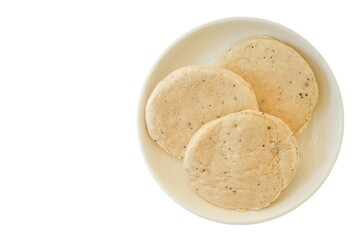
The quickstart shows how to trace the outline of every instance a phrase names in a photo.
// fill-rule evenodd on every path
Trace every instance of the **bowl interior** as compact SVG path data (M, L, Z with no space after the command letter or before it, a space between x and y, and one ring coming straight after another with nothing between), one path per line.
M342 140L343 128L343 112L342 101L336 81L326 62L315 49L304 39L294 32L278 24L264 20L249 18L233 18L213 22L199 27L183 36L170 47L160 58L150 73L143 90L139 108L139 137L145 160L154 176L165 192L183 207L198 215L208 219L225 223L241 224L261 222L280 216L295 208L306 200L319 188L330 172L336 160ZM182 166L182 161L171 156L156 144L148 135L144 118L144 111L146 102L152 91L159 81L176 69L187 65L196 64L214 65L217 60L235 43L245 38L260 35L268 35L274 37L295 48L308 62L315 74L319 87L319 101L314 111L312 120L298 139L301 163L298 171L291 183L281 194L279 198L270 206L264 209L256 211L247 211L243 212L223 209L208 203L191 190L186 181Z

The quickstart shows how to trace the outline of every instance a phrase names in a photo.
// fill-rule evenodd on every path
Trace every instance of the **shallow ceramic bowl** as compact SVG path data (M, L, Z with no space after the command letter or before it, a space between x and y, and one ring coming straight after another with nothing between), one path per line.
M183 36L169 47L154 66L145 82L140 101L138 124L140 145L149 168L158 183L169 196L186 209L202 217L219 222L234 224L244 224L261 222L278 217L294 209L310 197L324 182L331 170L336 160L341 145L343 133L343 109L341 96L335 78L326 62L314 47L298 34L279 24L264 20L252 18L231 18L212 22L196 28ZM245 38L260 35L268 35L278 39L296 49L306 60L314 71L319 87L319 101L314 111L312 120L298 139L301 164L295 177L289 186L283 191L278 199L268 207L257 211L241 211L223 209L207 202L192 191L186 180L182 165L182 161L170 155L155 143L150 137L147 132L144 116L146 102L157 83L171 72L186 65L197 64L213 65L233 44Z

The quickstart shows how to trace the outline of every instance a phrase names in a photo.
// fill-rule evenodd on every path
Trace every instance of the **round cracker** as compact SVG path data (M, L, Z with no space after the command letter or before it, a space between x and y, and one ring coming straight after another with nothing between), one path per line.
M275 39L269 38L257 38L242 41L233 46L220 60L218 64L219 66L230 70L240 75L251 84L257 96L260 110L280 118L287 124L296 135L300 134L307 124L311 117L312 112L318 100L318 86L312 69L299 53L289 46Z
M250 85L238 75L228 70L216 67L195 65L181 68L170 74L157 85L147 102L145 114L147 128L150 135L160 146L173 155L182 159L187 145L190 139L193 135L201 126L210 121L228 114L246 109L253 109L258 110L257 98Z
M298 148L296 140L288 126L282 120L271 115L251 110L241 112L228 115L210 122L198 130L192 138L188 145L183 163L187 178L193 190L206 200L216 205L224 208L242 210L254 210L263 208L272 203L289 183L295 174L299 164Z

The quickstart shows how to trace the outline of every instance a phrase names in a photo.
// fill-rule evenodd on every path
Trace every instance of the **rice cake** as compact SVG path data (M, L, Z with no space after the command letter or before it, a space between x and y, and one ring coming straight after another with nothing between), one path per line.
M205 125L197 131L190 141L186 150L183 164L187 178L193 190L206 200L218 206L229 209L246 210L255 210L263 208L272 203L289 183L295 174L299 164L298 146L296 140L288 126L280 119L267 114L252 110L247 110L228 115L210 122Z
M251 86L238 75L228 70L217 67L193 65L178 69L167 76L157 85L147 102L145 112L145 118L148 131L152 139L168 152L177 157L182 159L187 145L190 139L193 135L201 126L210 121L228 114L247 109L251 109L258 110L257 98Z
M257 96L260 110L280 118L287 124L296 135L300 134L311 118L312 112L318 100L319 93L317 83L312 69L299 53L289 46L275 39L265 37L244 40L231 47L227 53L219 60L218 66L228 69L240 75L251 84Z

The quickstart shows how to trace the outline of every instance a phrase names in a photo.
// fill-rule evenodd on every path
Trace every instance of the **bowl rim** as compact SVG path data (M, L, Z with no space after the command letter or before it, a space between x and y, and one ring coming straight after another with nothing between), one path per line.
M344 107L340 89L337 81L331 69L326 61L315 47L301 35L289 28L276 22L261 18L253 17L230 17L226 18L221 18L201 24L185 32L168 45L158 57L148 72L144 81L138 98L137 123L137 129L138 143L144 160L150 173L157 184L161 188L163 192L184 209L203 219L224 224L239 225L244 225L260 223L278 218L294 210L308 200L324 183L333 169L339 155L343 140L344 130ZM262 24L271 25L291 33L302 39L307 44L310 46L315 55L320 58L324 67L324 72L327 72L327 79L335 84L335 94L338 98L338 109L340 113L339 120L339 126L337 148L331 161L329 161L329 168L320 178L320 182L310 190L301 201L291 207L271 216L266 217L251 221L238 222L218 220L219 219L199 214L199 213L187 207L170 192L165 187L151 166L151 165L144 150L144 146L142 142L142 130L144 110L143 100L150 77L159 64L169 51L189 36L201 30L218 24L222 24L232 22L238 22L242 21L257 22Z

